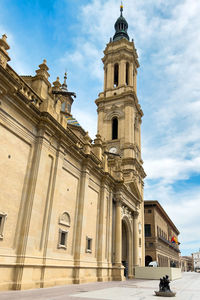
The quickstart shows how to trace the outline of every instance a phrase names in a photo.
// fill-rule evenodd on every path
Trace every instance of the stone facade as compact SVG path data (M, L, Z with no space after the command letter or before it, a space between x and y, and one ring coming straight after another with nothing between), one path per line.
M181 256L180 260L180 264L181 270L182 272L186 272L193 271L194 269L193 265L194 265L193 261L193 257L191 256Z
M8 63L10 59L7 52L9 48L5 34L0 41L0 188L0 289L25 289L84 282L112 280L122 280L126 277L133 278L135 266L144 265L144 226L143 181L145 174L142 166L140 134L142 111L138 102L136 91L136 76L139 65L134 44L125 38L109 42L104 53L105 83L104 90L96 101L98 109L98 132L93 142L89 136L71 115L71 108L75 94L67 91L66 79L62 85L58 78L52 85L49 81L48 67L45 60L40 64L35 76L21 76L14 71ZM116 61L119 69L116 74Z
M161 206L158 201L144 201L144 209L145 231L145 264L147 267L150 261L157 261L160 268L161 267L179 267L179 263L180 259L179 258L180 251L178 245L171 243L171 239L174 235L178 239L179 231Z
M192 254L193 262L194 266L193 264L194 271L200 272L200 250L199 252L193 253Z

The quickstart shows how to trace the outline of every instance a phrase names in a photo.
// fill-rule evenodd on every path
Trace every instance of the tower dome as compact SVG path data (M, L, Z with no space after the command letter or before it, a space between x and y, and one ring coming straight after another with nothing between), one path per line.
M127 32L128 26L128 24L125 18L124 19L122 12L123 14L123 5L121 5L120 8L120 12L121 12L120 16L117 20L114 27L115 27L115 33L113 37L113 41L117 41L123 38L127 38L125 39L129 40L129 37Z

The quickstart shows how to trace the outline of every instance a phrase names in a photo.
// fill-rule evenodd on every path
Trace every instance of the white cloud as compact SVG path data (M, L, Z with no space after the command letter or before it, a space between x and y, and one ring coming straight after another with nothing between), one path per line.
M0 36L4 34L6 34L7 38L7 43L9 44L10 48L8 51L8 54L11 60L10 60L9 64L20 74L30 74L31 70L30 65L28 68L28 66L23 60L23 53L24 55L23 49L24 51L23 47L21 47L15 39L15 36L11 30L10 32L10 29L0 24Z
M84 129L84 130L89 132L89 136L93 139L94 139L97 132L97 126L96 117L96 113L95 115L91 115L91 114L87 112L87 110L84 111L80 109L77 108L73 110L73 114L76 118L80 124Z
M87 73L90 79L93 78L97 79L100 81L102 81L103 74L102 70L102 66L100 58L101 56L101 52L95 45L95 44L83 39L81 41L77 39L76 47L75 51L66 52L62 58L60 60L61 63L66 65L70 65L71 69L73 68L74 72L81 69L81 73L79 70L79 75L81 79L83 72Z

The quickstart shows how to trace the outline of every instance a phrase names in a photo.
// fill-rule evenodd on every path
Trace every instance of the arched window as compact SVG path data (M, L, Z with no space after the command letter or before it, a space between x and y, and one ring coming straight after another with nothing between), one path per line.
M62 228L59 228L58 244L58 248L67 249L67 243L68 235L70 224L71 223L70 216L67 212L64 212L60 215L59 220L59 224L62 225ZM65 226L64 230L63 227L63 226ZM67 227L69 228L66 228Z
M118 86L118 82L119 78L118 80L119 76L119 66L120 65L116 64L114 66L114 87L117 87Z
M126 85L129 85L129 63L126 63Z
M117 118L113 118L112 121L112 140L117 139L118 139L118 119Z

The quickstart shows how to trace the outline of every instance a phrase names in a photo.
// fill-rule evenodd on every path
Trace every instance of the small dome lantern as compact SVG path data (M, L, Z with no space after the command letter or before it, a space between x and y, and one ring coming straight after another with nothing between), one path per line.
M120 12L121 12L120 16L117 20L114 27L115 27L115 35L113 37L113 41L117 41L123 38L127 39L128 41L129 39L129 37L127 32L128 26L128 24L126 20L123 16L123 5L121 4L120 8Z

